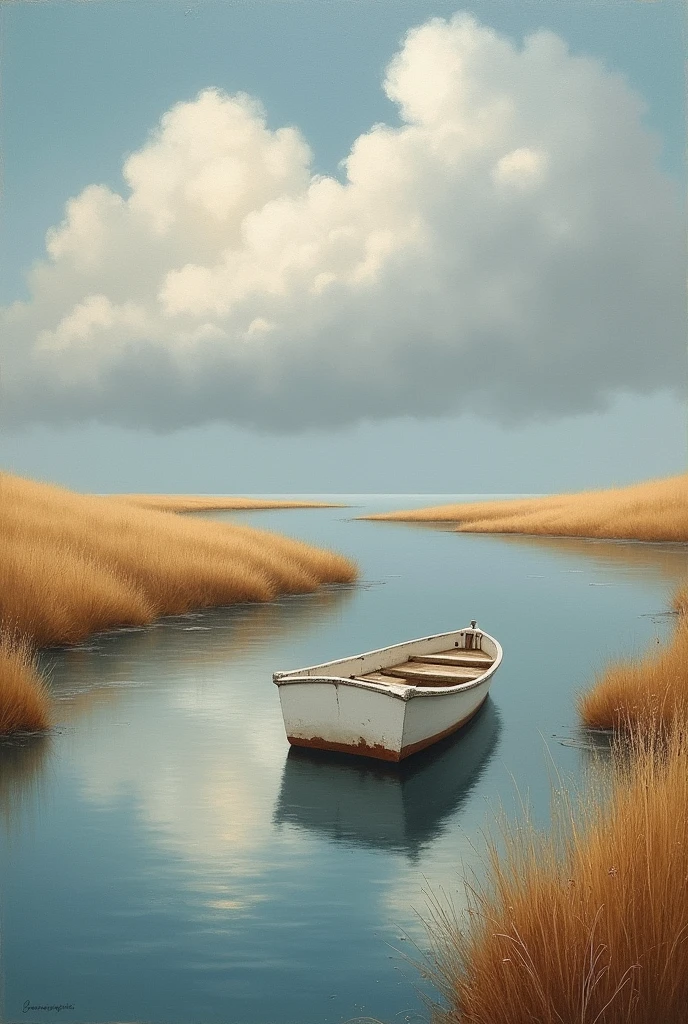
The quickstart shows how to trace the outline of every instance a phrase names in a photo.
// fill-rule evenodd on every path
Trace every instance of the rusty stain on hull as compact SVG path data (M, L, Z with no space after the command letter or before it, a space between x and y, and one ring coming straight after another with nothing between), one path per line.
M454 733L471 720L487 698L487 694L470 714L461 719L446 729L414 744L410 744L404 747L400 751L387 748L380 744L369 744L361 737L356 744L349 744L330 741L318 736L307 738L291 736L287 737L291 745L316 749L328 750L368 757L394 762L398 762L407 757L422 750Z
M355 744L349 744L330 741L318 736L307 738L288 736L290 745L355 754L395 762L401 759L400 752L386 748L381 744L370 745L362 738Z

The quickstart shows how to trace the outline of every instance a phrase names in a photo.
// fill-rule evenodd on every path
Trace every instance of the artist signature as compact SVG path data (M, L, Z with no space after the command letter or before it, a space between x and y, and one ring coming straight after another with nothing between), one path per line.
M74 1004L32 1004L30 1000L25 1000L22 1007L22 1013L43 1011L59 1013L64 1010L74 1010Z

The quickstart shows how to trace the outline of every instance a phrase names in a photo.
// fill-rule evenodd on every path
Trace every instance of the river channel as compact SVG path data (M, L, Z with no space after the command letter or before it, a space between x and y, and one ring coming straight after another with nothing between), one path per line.
M361 566L360 583L265 605L216 609L163 620L149 628L101 634L77 648L44 653L56 705L56 725L49 736L0 742L0 1019L7 1024L56 1020L85 1024L325 1024L369 1016L393 1024L428 1020L422 995L432 992L413 963L426 947L427 891L452 899L460 910L465 873L480 869L481 835L503 804L508 814L520 798L528 801L537 820L547 822L553 769L576 785L590 760L590 740L578 727L574 697L609 659L636 652L668 634L670 593L688 571L688 549L681 546L470 536L432 527L355 520L366 512L458 500L456 495L342 495L346 508L212 514L274 530L347 553ZM356 759L289 752L271 672L315 663L466 625L472 617L503 644L504 660L482 712L464 732L396 767ZM33 1008L63 1004L60 1012Z

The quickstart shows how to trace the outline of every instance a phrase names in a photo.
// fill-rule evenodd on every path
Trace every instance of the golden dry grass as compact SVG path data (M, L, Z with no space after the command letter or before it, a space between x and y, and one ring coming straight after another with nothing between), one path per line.
M674 609L679 615L684 616L688 615L688 584L684 584L675 592L672 603Z
M0 473L0 622L33 639L37 647L78 642L89 634L112 626L147 623L162 615L180 613L198 607L274 599L281 594L311 592L323 583L348 582L356 577L356 567L344 557L274 534L245 526L181 517L172 514L135 508L122 501L84 495Z
M626 731L630 728L639 727L648 734L669 729L677 722L688 722L688 623L682 616L669 644L658 646L639 658L622 660L609 666L598 676L590 690L578 697L578 709L583 721L588 727Z
M554 536L569 536L650 541L688 541L688 476L683 475L670 478L650 481L623 488L511 500L499 500L441 506L373 515L365 518L414 522L456 522L458 531L486 533L513 533Z
M122 501L137 507L160 511L178 512L236 510L259 510L280 509L344 507L330 503L289 500L248 498L233 496L163 495L131 494L115 494L107 496L116 501Z
M688 1014L688 893L686 858L688 846L688 748L685 732L678 730L671 734L668 751L655 740L633 739L632 759L619 759L609 801L590 791L581 809L565 809L552 833L543 836L530 827L505 829L506 853L499 854L496 842L489 843L489 870L486 884L470 887L468 928L438 901L430 925L433 973L448 1006L436 1012L437 1024L646 1024L685 1021ZM562 808L562 793L554 801Z
M0 735L6 735L22 731L41 731L47 729L50 722L50 703L46 687L37 670L30 646L27 641L0 637Z
M578 709L583 721L588 727L621 731L640 729L644 734L665 733L676 725L688 724L688 586L684 585L674 595L673 606L679 617L672 637L668 644L658 645L638 658L628 658L609 665L598 675L590 689L578 698Z
M163 615L183 613L193 608L268 601L284 594L313 592L322 584L351 582L358 575L355 565L343 556L262 530L134 507L124 501L90 496L0 473L0 635L22 637L36 647L73 644L91 634L114 626L146 624ZM19 694L17 679L23 674L29 690L34 671L19 652L7 649L0 665L0 695ZM30 714L22 712L23 728L32 728Z

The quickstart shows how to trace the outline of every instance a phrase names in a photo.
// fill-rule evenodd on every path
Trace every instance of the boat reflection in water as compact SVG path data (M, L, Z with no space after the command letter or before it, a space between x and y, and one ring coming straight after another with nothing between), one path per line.
M415 860L424 847L441 834L445 820L457 811L476 785L495 752L501 728L500 715L489 696L482 708L463 729L428 749L396 764L332 752L291 747L285 763L281 789L274 817L277 825L289 824L344 843L404 852Z

